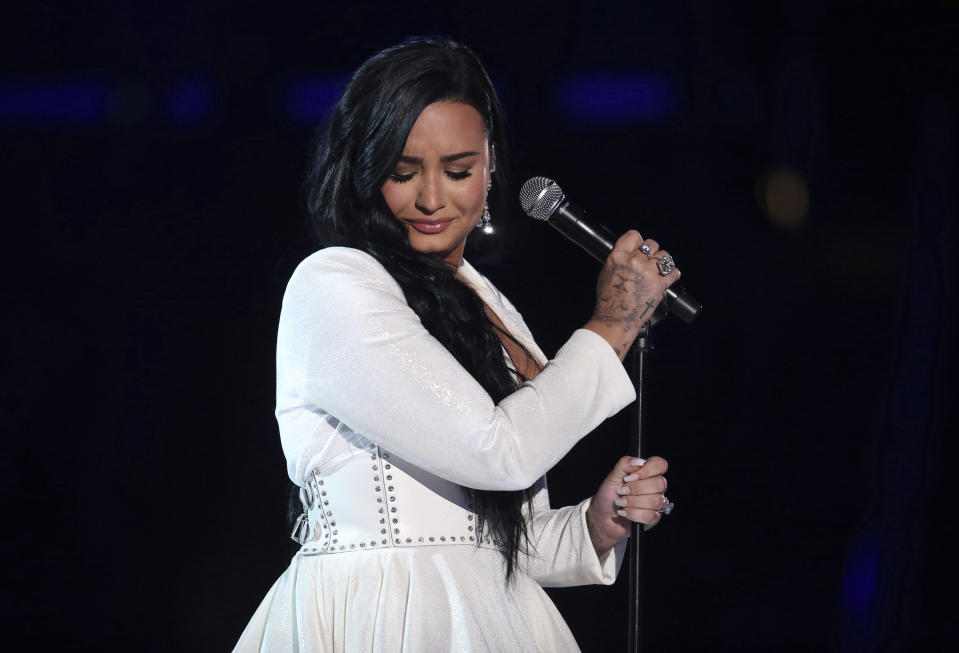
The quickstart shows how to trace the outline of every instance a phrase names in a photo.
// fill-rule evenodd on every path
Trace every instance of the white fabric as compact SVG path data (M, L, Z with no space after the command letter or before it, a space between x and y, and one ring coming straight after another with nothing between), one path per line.
M354 249L327 248L307 258L292 275L283 303L277 349L277 416L291 480L302 486L310 507L304 546L261 604L240 639L236 651L577 651L575 640L541 587L613 582L622 559L623 545L598 560L589 540L584 517L588 502L551 511L543 475L583 436L635 398L633 388L614 351L602 338L589 330L577 330L552 361L546 361L515 308L465 261L458 276L473 289L544 368L535 378L497 404L429 333L406 303L400 287L375 259ZM535 484L531 555L522 557L513 585L505 586L502 555L493 547L472 542L474 518L465 488L519 490Z

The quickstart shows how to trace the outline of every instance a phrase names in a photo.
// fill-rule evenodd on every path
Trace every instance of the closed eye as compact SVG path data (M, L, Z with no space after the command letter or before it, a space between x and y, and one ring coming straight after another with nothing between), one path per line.
M473 175L468 169L464 171L445 171L446 176L451 179L456 181L463 180ZM415 176L416 172L409 172L411 173L404 174L394 173L390 174L390 180L397 183L405 183L410 181Z

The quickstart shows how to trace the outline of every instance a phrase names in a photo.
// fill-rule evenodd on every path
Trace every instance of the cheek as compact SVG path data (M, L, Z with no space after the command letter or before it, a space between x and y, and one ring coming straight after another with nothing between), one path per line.
M471 177L468 183L463 189L461 196L461 203L465 206L474 209L481 209L485 202L486 196L486 184L484 180L481 176L477 176L478 178L474 181Z
M403 192L399 185L387 182L381 189L381 192L387 205L392 213L396 215L400 212L404 204L403 197Z

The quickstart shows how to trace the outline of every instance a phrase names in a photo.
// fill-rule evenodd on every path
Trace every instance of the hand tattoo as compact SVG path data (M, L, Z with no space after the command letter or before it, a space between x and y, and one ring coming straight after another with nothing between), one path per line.
M645 304L646 308L645 308L639 318L644 318L649 311L656 305L652 299L648 299Z
M643 288L638 286L638 276L627 266L615 263L611 271L604 270L601 275L599 287L609 289L598 297L594 318L610 326L620 325L626 333L639 324L655 305L655 301L650 298L645 303L645 309L641 311L643 298ZM613 282L607 285L611 274Z

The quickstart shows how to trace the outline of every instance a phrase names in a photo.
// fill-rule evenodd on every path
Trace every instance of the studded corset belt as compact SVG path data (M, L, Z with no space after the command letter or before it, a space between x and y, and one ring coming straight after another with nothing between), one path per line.
M293 529L292 538L302 545L300 554L308 555L329 554L381 548L477 544L477 519L466 491L462 487L434 475L374 445L362 449L357 449L345 460L311 470L299 495L305 509ZM481 545L496 546L487 539Z

